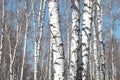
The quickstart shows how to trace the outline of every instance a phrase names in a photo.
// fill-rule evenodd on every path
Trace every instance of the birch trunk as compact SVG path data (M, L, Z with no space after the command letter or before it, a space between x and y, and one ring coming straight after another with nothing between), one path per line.
M22 64L21 71L20 80L23 80L23 74L25 61L26 51L26 49L27 45L26 47L27 43L27 37L28 25L28 14L26 13L25 12L26 20L25 32L24 39L24 44L23 53ZM25 3L25 10L26 8L26 1Z
M93 80L95 79L95 71L94 67L95 69L94 56L94 41L95 43L94 38L95 34L94 36L94 32L95 28L94 30L95 26L94 22L95 18L95 13L94 15L95 9L95 1L93 0L92 5L92 21L91 32L92 36L91 34L90 48L90 64L89 62L90 66L90 79Z
M4 0L2 0L3 4L2 5L2 13L3 11L2 16L2 25L0 37L0 77L2 80L2 54L3 42L3 38L4 34L3 29L5 25L5 10L4 9L5 5Z
M111 32L112 44L111 42L112 46L111 52L113 53L111 53L112 57L112 80L115 80L115 69L114 56L114 28L113 23L114 25L113 20L112 18L112 22L111 26L112 24L111 28Z
M72 26L71 41L71 46L72 44L71 48L71 52L69 53L71 53L70 58L70 74L69 75L70 79L68 80L76 80L77 67L78 57L79 42L79 37L80 29L80 24L79 26L80 22L79 5L79 1L77 0L72 0Z
M12 64L13 62L12 61L12 57L11 48L12 50L11 46L10 33L9 31L7 36L8 38L9 48L9 52L10 56L9 54L10 58L10 65L9 70L10 74L9 72L10 78L10 80L13 80L13 75Z
M16 35L16 41L13 53L12 64L11 63L12 67L15 60L16 55L16 51L18 46L19 35L20 35L18 28L19 30L19 24L18 26L19 22L18 24L19 14L19 9L17 9L17 24L16 28L17 26ZM14 74L13 73L13 75L14 75Z
M48 75L48 80L52 80L52 75L51 77L52 73L51 70L52 72L52 61L53 63L52 58L53 60L52 55L52 41L54 40L51 40L52 38L50 40L49 50L50 48L49 55L49 59L48 68L49 72L48 70L49 74ZM50 36L51 36L51 35L50 34Z
M49 49L48 53L49 51L48 56L48 80L53 80L53 56L52 47L53 41L51 37L52 35L50 33L49 37L49 44L50 42L49 47ZM49 31L50 32L50 28Z
M7 74L6 71L6 66L7 68L5 58L4 56L3 60L4 58L3 67L3 77L0 78L4 80L6 79L7 80L6 75Z
M33 13L32 11L33 15L33 22L34 32L35 36L34 34L35 37L34 42L34 80L38 80L38 58L37 51L38 51L37 48L37 43L38 45L37 41L38 43L36 36L37 38L36 33L36 28L35 19L34 6L35 1L33 0L32 1L32 9Z
M103 23L102 16L102 11L101 0L97 0L98 5L97 8L97 16L98 20L97 18L98 27L98 31L99 35L98 33L99 41L99 47L100 61L100 80L105 80L105 67L104 69L105 63L105 59L104 61L105 57L103 49L104 51L103 46L102 30Z
M111 36L112 40L111 38L112 44L111 42L112 46L111 52L112 64L111 62L112 66L112 80L115 80L115 72L114 59L114 41L113 43L114 37L114 22L112 10L112 0L110 0L110 5L109 6L111 13L110 11L111 24Z
M28 18L27 16L27 20L26 23L27 21L26 26L25 34L24 41L24 49L22 61L21 74L20 80L24 79L23 78L23 71L25 62L26 50L26 46L27 42L26 44L27 40L27 36L28 24Z
M89 42L90 44L91 31L90 33L91 23L92 18L91 14L92 6L91 8L92 1L90 0L84 0L84 6L83 17L82 32L82 55L83 67L82 76L82 80L88 80L88 72L87 74L88 70L88 64L89 60L88 62L89 54L90 50L88 49L90 49Z
M94 24L93 30L94 40L93 44L94 54L95 67L95 79L98 80L99 80L99 63L98 50L98 40L97 35L96 26Z
M100 80L100 65L99 61L100 57L99 59L100 55L99 57L98 47L99 49L98 45L99 47L98 42L98 29L97 31L98 27L98 22L96 21L98 18L97 13L97 9L98 5L97 7L97 2L98 1L94 0L93 5L93 12L94 10L93 14L94 18L93 19L93 46L94 52L93 50L94 54L95 68L95 78L96 80Z
M49 17L50 21L49 25L50 23L50 27L52 35L51 37L53 41L54 42L52 47L53 57L54 72L54 80L64 80L64 63L63 59L64 61L63 50L63 44L61 38L60 26L59 22L58 9L58 4L56 0L49 0L48 3Z
M38 57L37 54L37 43L35 38L34 47L34 80L38 80L37 77L38 73L38 69L36 68L38 67L37 58Z
M14 77L13 71L13 67L15 66L13 66L16 54L16 52L18 44L18 40L20 33L18 33L18 28L19 28L18 24L18 20L17 21L17 25L16 36L15 48L14 46L13 55L11 52L11 48L12 50L11 46L10 33L10 31L8 35L7 34L8 38L9 45L10 59L10 70L9 68L10 72L10 80L13 80L14 79L13 75ZM19 8L17 11L17 20L19 15ZM8 31L8 29L7 28L7 24L5 28L7 29L6 31Z
M38 45L37 50L38 48L37 52L38 50L37 54L38 58L40 58L38 57L42 55L39 55L40 54L41 46L40 46L43 32L43 28L44 24L43 26L44 22L44 17L46 5L46 0L42 1L44 0L41 0L40 2L40 6L39 10L40 8L39 13L38 22L39 34ZM43 65L40 65L41 67L42 70L44 66L44 61L45 60L41 59L41 64ZM42 59L44 57L44 53L42 56ZM41 70L41 75L43 73ZM44 74L44 76L45 76L45 75ZM42 76L41 77L42 79ZM39 59L38 59L38 60L39 60Z
M51 34L50 44L50 48L49 61L49 80L53 80L53 76L54 78L53 73L53 52L52 49L53 47L53 43L54 39L53 41L52 36Z

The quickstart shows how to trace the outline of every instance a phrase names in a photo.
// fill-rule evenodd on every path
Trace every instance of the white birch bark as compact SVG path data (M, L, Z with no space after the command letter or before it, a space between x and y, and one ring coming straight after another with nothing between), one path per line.
M25 12L26 20L25 32L24 39L24 44L23 53L22 64L21 71L20 80L23 80L23 74L25 61L26 51L26 49L27 45L26 47L27 43L27 37L28 25L28 14L26 13ZM26 1L25 3L25 10L26 8Z
M54 80L64 80L64 63L63 58L64 60L63 53L63 44L61 38L60 26L59 22L58 9L58 4L56 0L49 0L48 3L49 16L50 22L50 27L52 35L52 39L54 43L53 44L52 50L53 54L53 58L54 72Z
M39 35L38 39L36 34L35 37L35 41L34 45L35 43L34 47L35 45L34 58L34 80L38 80L38 67L39 59L40 49L41 51L40 46L40 42L42 34L42 26L40 25L42 21L41 22L41 18L42 14L41 14L43 6L42 7L43 0L40 0L40 6L39 4L40 8L39 6L38 19L38 26L39 32L38 31ZM35 13L34 12L34 8L33 11L33 17ZM35 29L35 35L36 33L36 27ZM35 26L35 21L34 23L34 28ZM35 20L34 18L33 20ZM32 5L33 5L33 4L32 3ZM41 64L42 64L42 63L41 62ZM40 76L40 78L41 78L41 77Z
M90 64L89 62L90 66L90 79L93 80L95 79L95 70L94 67L95 69L94 56L94 45L93 47L94 43L94 29L95 25L94 22L95 18L94 20L95 16L95 13L94 15L95 9L95 1L93 0L92 5L92 24L91 29L92 27L91 31L91 35L90 48Z
M34 2L35 4L34 0L32 0L32 9L33 13L32 11L33 15L33 21L34 33L35 34L34 37L35 37L34 42L34 80L38 80L38 62L37 49L37 43L36 32L36 28L35 19L34 6Z
M53 60L52 55L52 41L53 41L51 37L51 34L50 36L50 40L49 51L50 49L49 53L49 57L48 68L48 80L52 80L52 58Z
M72 0L72 26L71 41L71 50L70 54L71 52L70 59L70 74L69 75L70 79L68 80L76 80L77 67L78 57L79 42L79 38L80 28L79 24L81 23L79 23L80 21L79 6L79 1L77 0Z
M82 32L82 55L83 67L82 76L82 80L87 80L88 78L88 72L87 74L88 68L88 63L89 61L88 62L89 55L90 49L89 51L90 47L89 46L91 34L90 30L91 26L91 21L92 17L91 14L92 6L91 8L92 1L90 0L84 0L84 8L83 17Z
M105 65L105 59L104 61L105 57L103 49L104 51L103 46L102 30L103 23L102 16L102 11L101 0L97 0L98 5L97 8L97 19L98 27L98 31L99 35L98 33L99 41L99 46L98 50L99 48L100 60L100 80L105 80L105 67L104 69Z
M38 66L37 61L37 57L36 59L37 55L37 43L35 38L34 45L34 80L38 80L37 77L38 73L38 69L37 68Z
M98 51L98 44L97 39L98 41L97 36L96 27L94 25L93 30L94 40L93 44L94 54L95 68L95 79L98 80L99 80L99 64Z
M98 19L97 16L97 9L98 5L97 7L97 1L95 0L93 2L93 17L94 15L93 20L94 20L93 23L93 47L94 51L93 49L94 56L95 66L94 70L95 68L95 78L96 80L100 80L100 68L99 70L100 67L99 60L99 56L98 47L99 49L98 44L98 30L97 29L98 25L96 20Z

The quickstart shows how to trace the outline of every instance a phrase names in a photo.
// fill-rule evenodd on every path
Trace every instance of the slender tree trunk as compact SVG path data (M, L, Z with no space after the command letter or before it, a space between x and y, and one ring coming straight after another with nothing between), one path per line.
M111 13L110 11L111 23L111 39L112 37L111 41L112 41L111 45L112 45L111 52L112 64L111 62L112 66L112 80L115 80L115 73L116 75L115 71L114 60L114 41L113 43L114 37L114 22L112 10L112 0L110 0L110 6L109 4L110 8Z
M18 28L19 30L19 24L18 26L19 22L18 24L19 20L18 22L19 17L18 19L19 15L19 9L17 9L17 26L16 35L16 39L15 46L13 52L13 56L11 65L13 69L14 68L13 65L13 64L15 60L17 47L18 47L18 43L20 32L19 34ZM15 76L14 73L13 76Z
M52 36L51 37L53 41L54 42L52 47L53 57L54 72L54 80L64 80L64 63L63 59L64 61L63 48L63 44L61 38L60 26L59 22L58 9L58 4L56 0L49 0L48 3L49 16L50 20L50 27Z
M24 44L23 53L22 64L21 71L20 80L23 80L23 74L25 61L26 51L26 49L27 45L26 47L27 43L27 37L28 25L28 14L26 13L25 12L26 20L25 33L24 40ZM26 6L26 3L25 1L25 5ZM25 7L25 9L27 8Z
M52 61L52 42L51 44L52 40L50 38L50 42L49 49L50 49L49 54L49 59L48 68L49 72L48 76L48 80L52 80L51 77L52 72L51 74L52 69L51 65ZM51 35L50 34L50 36L51 36Z
M77 67L78 59L78 54L79 50L78 52L79 46L79 39L80 27L79 23L80 25L80 21L79 6L79 1L77 0L72 0L72 26L71 41L71 46L72 44L71 48L71 52L69 53L71 53L70 60L70 75L69 73L70 80L76 80Z
M103 47L103 43L102 30L103 23L102 16L102 11L101 0L97 0L97 5L98 3L97 8L97 16L98 30L99 44L99 49L98 47L99 51L98 51L100 55L100 80L105 80L105 59L104 61L105 57L104 53L103 49L104 51Z
M37 42L35 38L35 40L34 43L35 41L34 46L34 80L38 80L38 71L37 66L38 68L37 57L38 57L37 54Z
M112 22L111 26L112 24L111 28L111 32L112 44L111 42L112 48L111 50L112 54L111 52L112 60L112 64L111 62L112 66L112 80L115 80L115 73L116 75L115 70L115 65L114 61L115 63L114 58L114 28L113 23L114 25L113 20L112 18Z
M9 66L10 70L9 68L10 72L10 80L13 80L14 79L13 75L14 77L13 70L14 66L13 65L15 60L16 52L18 44L18 40L20 33L18 33L18 22L17 20L17 24L16 37L16 41L15 46L13 52L13 56L11 50L12 50L11 45L11 40L10 39L12 38L10 38L10 32L8 32L9 34L7 35L8 37L9 46L10 58L10 68ZM17 10L17 18L18 16L19 10ZM7 30L5 31L8 31L7 26L6 24L6 28Z
M27 36L28 24L28 18L27 16L27 20L26 23L27 21L26 26L25 34L24 41L24 49L22 61L21 74L20 80L24 79L23 78L23 71L25 62L26 50L26 46L27 42L26 44L27 40Z
M69 71L70 67L70 30L71 29L67 28L67 39L66 44L67 42L67 49L66 47L67 51L66 49L67 56L67 60L66 58L67 62L67 66L66 64L67 68L66 66L67 74L66 72L67 79L69 79L70 69ZM69 24L67 20L67 27L69 27Z
M4 58L3 62L4 60L3 65L3 77L0 79L7 80L6 75L7 77L6 73L7 75L6 71L7 67L6 69L7 65L6 67L6 60L5 62L6 57L4 56L3 60Z
M94 15L95 9L95 1L93 0L92 5L92 22L91 31L91 35L90 48L90 64L89 62L90 66L90 79L93 80L95 79L95 70L94 67L95 69L94 56L94 42L95 44L94 38L95 34L94 36L95 24L94 23L95 17L95 13Z
M93 5L93 17L94 15L93 20L93 37L94 41L93 42L94 54L95 68L95 78L96 80L100 80L100 65L99 60L100 58L98 50L99 46L98 48L99 45L97 44L99 43L98 40L98 29L97 31L98 27L98 22L96 20L98 19L97 14L97 9L98 5L97 7L97 2L98 1L94 0Z
M52 39L52 35L49 36L51 36L50 41L50 47L49 60L49 80L53 80L54 79L53 76L54 78L53 73L53 50L52 52L53 42L55 40Z
M3 4L2 5L2 13L3 11L2 16L2 26L0 36L0 77L2 80L2 54L3 42L3 33L4 35L3 29L5 25L5 13L4 9L5 5L4 0L2 0Z
M82 32L82 55L83 67L82 76L82 80L88 80L88 72L87 74L88 70L88 62L90 61L88 61L90 49L89 43L90 43L91 32L90 31L91 25L92 15L91 17L92 4L91 6L92 2L91 0L84 0L84 8L83 17Z
M38 21L39 34L38 45L38 49L37 47L38 51L37 49L38 53L37 51L38 59L40 55L43 59L44 55L43 53L42 57L40 54L39 56L41 48L40 44L41 46L41 41L43 32L43 28L44 24L43 26L44 22L44 17L46 5L46 0L42 1L44 0L41 0L40 5L40 6L39 10L40 8ZM41 59L41 65L42 63L41 68L42 70L44 67L44 61L45 60ZM42 71L41 70L41 74L43 74L45 76ZM42 77L41 76L41 78L42 78Z
M38 51L37 46L38 43L36 33L36 28L35 19L34 6L35 1L33 0L32 1L32 9L33 13L32 11L33 15L33 22L34 32L35 36L34 34L35 37L34 42L34 80L38 80L38 59L39 61L38 57L39 58L37 54Z
M13 80L13 75L12 64L13 64L12 60L12 56L11 49L12 49L11 46L11 42L10 38L11 40L10 36L10 32L8 32L8 36L7 34L9 45L9 52L10 56L9 54L10 58L10 65L9 70L10 74L9 72L10 76L10 80Z
M37 49L37 43L36 34L36 30L35 32L34 30L35 34L34 47L34 80L38 80L38 62ZM34 25L34 27L35 27L35 26Z

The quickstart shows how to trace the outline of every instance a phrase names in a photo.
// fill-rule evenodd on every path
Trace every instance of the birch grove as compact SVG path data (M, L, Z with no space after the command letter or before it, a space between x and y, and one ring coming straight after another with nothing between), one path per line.
M0 15L0 80L119 80L120 78L120 38L120 30L119 26L120 16L120 0L63 0L8 0L0 0L0 10L1 8Z

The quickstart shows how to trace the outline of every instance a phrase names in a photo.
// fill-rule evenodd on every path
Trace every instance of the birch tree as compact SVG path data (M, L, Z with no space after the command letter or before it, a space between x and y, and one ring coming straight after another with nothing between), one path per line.
M25 12L26 20L25 33L24 37L24 41L23 54L22 62L21 71L20 80L23 80L23 74L25 61L26 51L26 49L27 45L26 47L27 43L27 37L28 25L29 25L28 20L28 16L27 12ZM25 9L27 9L26 2L25 3Z
M90 0L84 0L84 4L83 17L82 32L82 55L83 67L82 76L82 80L87 80L88 78L88 61L90 49L89 43L90 43L91 32L90 31L91 25L91 21L92 17L91 14L92 6L91 8L92 1Z
M112 41L111 45L112 43L111 54L112 58L111 56L112 60L112 64L111 62L112 66L112 80L115 80L115 68L114 63L115 65L114 60L114 41L113 43L114 37L114 22L112 9L112 0L110 0L110 6L109 4L110 12L111 24L111 41Z
M52 49L53 55L53 59L54 73L54 80L64 80L64 63L63 59L64 61L63 50L63 44L61 38L60 26L59 21L58 6L58 4L56 0L49 0L48 3L49 16L50 22L49 21L52 36L51 37L53 41Z
M99 47L98 42L98 29L97 31L98 27L98 24L96 20L98 19L97 13L97 9L98 5L97 7L97 1L94 0L93 5L93 17L94 15L93 20L94 20L93 23L93 46L94 52L93 50L94 54L95 68L95 78L96 80L100 80L100 67L99 69L100 65L99 60L100 58L98 50L98 45Z
M53 80L54 75L53 72L53 50L52 52L53 44L54 39L53 41L52 36L53 35L50 35L51 39L50 37L50 49L49 53L50 51L49 56L49 80Z
M38 80L38 62L37 49L37 44L36 33L36 29L35 16L34 8L35 4L34 6L35 0L32 0L32 9L33 13L32 11L33 15L33 21L34 33L35 34L34 37L35 37L34 42L34 80Z
M70 54L71 52L70 57L70 75L69 73L70 80L76 80L77 67L78 57L79 42L79 38L80 28L80 24L79 26L80 22L79 24L80 20L79 7L79 1L77 0L72 0L72 26L71 41L71 50Z
M13 80L13 76L12 63L12 55L11 51L12 51L11 45L10 32L9 30L7 37L8 37L9 46L9 50L10 62L9 72L10 76L10 80Z
M91 48L90 46L91 51L90 49L91 52L90 55L91 53L90 60L91 58L90 62L91 60L90 65L90 72L91 76L90 74L90 79L93 80L96 78L96 72L95 68L96 70L95 64L97 56L97 35L95 23L95 18L96 14L95 16L96 10L95 12L96 8L96 2L97 1L93 0L92 5L92 24L91 29L92 27L92 33L91 31L92 37L91 35L92 39L91 37L91 44L90 42Z
M43 60L44 62L43 58L44 58L44 54L41 56L40 54L39 56L41 48L40 44L41 46L41 42L43 31L44 24L43 26L44 22L44 17L46 6L46 0L42 1L44 0L41 0L40 3L39 13L37 14L39 14L38 17L38 30L39 30L38 34L39 32L38 37L39 35L38 42L38 46L37 47L38 51L37 49L38 53L37 51L38 58L40 56L42 57L41 60L41 66L40 64L41 69L40 74L42 74L43 72L44 64ZM40 79L42 79L42 76L40 76ZM44 74L42 75L46 76ZM40 61L40 60L39 59L39 61ZM44 76L44 78L45 78L45 77Z
M8 44L9 52L10 63L9 66L9 78L10 80L14 80L14 65L13 65L15 60L16 50L18 42L18 24L17 24L16 37L16 41L15 46L16 47L12 48L12 30L10 28L10 31L7 24L5 24L5 30L7 33ZM13 52L12 50L13 48ZM18 11L17 12L18 14Z
M103 32L102 34L103 30L102 32L103 27L102 29L103 25L102 15L102 11L101 0L98 0L97 3L98 4L97 7L97 16L98 30L99 43L99 47L98 50L99 48L100 60L100 80L105 80L105 59L104 61L105 57L104 53L103 40Z
M4 7L5 9L5 3L4 2L6 1L2 0L2 24L0 36L0 77L2 80L2 54L3 42L3 38L4 34L3 29L5 25L5 12Z

